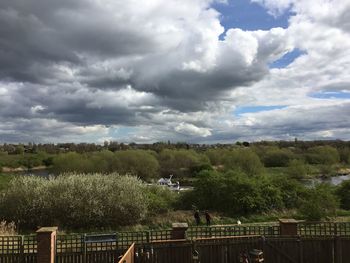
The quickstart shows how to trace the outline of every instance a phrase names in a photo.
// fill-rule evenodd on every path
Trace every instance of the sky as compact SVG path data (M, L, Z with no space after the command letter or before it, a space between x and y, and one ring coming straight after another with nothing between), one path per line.
M0 143L40 143L79 142L102 143L106 141L149 143L160 141L199 143L233 143L237 141L282 140L310 140L335 139L350 140L350 8L350 0L81 0L0 0Z

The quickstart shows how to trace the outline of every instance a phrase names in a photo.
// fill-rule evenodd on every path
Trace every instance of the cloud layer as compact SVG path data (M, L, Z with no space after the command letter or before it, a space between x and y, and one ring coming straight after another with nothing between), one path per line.
M269 30L245 31L238 28L225 28L220 22L220 14L213 8L214 0L153 0L149 1L93 0L60 1L48 0L1 0L0 8L0 142L92 141L98 142L104 139L145 142L164 140L184 140L192 142L207 142L268 139L288 139L296 136L309 139L318 138L347 138L349 103L346 99L318 99L309 95L315 92L349 92L350 77L347 69L350 63L350 20L346 15L350 10L349 0L314 0L310 1L290 0L253 0L265 7L271 15L277 16L285 12L291 12L288 29L274 28ZM269 64L296 48L306 52L286 67L279 69L270 69ZM282 109L238 115L234 115L235 108L244 105L287 105Z

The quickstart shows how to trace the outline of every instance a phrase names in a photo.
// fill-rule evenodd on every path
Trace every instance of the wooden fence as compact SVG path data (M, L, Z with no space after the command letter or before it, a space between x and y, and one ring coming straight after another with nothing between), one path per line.
M190 227L186 232L186 241L177 242L170 241L172 234L172 229L134 232L124 232L114 233L116 238L110 241L89 243L85 242L85 234L75 234L57 235L56 246L56 263L64 263L117 262L118 257L128 249L132 243L135 243L136 257L139 262L161 262L159 258L172 255L173 248L181 252L169 257L175 260L181 255L188 257L195 250L199 252L199 257L203 257L202 262L210 258L209 254L219 258L223 256L214 251L224 250L230 259L245 243L248 249L252 247L263 248L266 256L271 258L272 262L287 262L272 257L280 254L272 254L276 246L282 257L284 251L289 253L293 250L293 255L289 262L295 261L297 254L300 258L305 258L305 262L310 262L313 251L323 251L321 262L324 258L329 259L331 253L337 255L334 262L339 263L347 262L342 260L346 258L350 263L350 223L320 222L303 223L298 222L296 232L300 239L286 239L280 236L281 228L279 224L261 224L239 225L207 226ZM37 247L36 234L26 236L0 236L0 263L9 263L22 262L27 263L37 262ZM262 236L267 240L263 247L251 241ZM226 241L238 236L251 236L252 239L238 239ZM157 261L142 261L157 255ZM214 238L217 241L207 241ZM229 243L225 245L223 240ZM236 243L240 240L240 246Z
M37 244L35 235L30 235L26 236L0 236L0 263L16 263L20 262L27 263L36 263Z
M118 263L134 263L135 261L134 262L135 256L135 244L133 243L119 261Z
M228 238L202 239L195 241L169 241L155 242L145 247L140 246L136 248L135 259L135 263L228 263L239 263L243 254L249 254L249 251L256 249L263 251L265 262L272 263L350 263L350 238L340 237L291 237L287 238L273 237L232 237Z

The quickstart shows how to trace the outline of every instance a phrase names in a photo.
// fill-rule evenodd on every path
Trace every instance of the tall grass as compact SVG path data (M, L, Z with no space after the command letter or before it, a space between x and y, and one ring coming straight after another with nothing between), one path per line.
M0 236L16 235L17 234L16 230L16 226L14 222L12 222L0 221Z

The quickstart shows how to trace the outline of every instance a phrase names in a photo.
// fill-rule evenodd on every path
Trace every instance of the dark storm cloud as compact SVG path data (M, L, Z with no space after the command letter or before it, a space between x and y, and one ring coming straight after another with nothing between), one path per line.
M88 56L98 59L104 59L110 56L122 56L130 54L135 55L153 50L153 43L151 38L131 27L126 27L121 23L116 23L111 15L97 9L92 5L93 1L78 0L74 1L30 1L13 0L0 2L0 78L18 81L26 81L39 83L55 77L52 67L63 62L69 63L72 67L86 65Z
M268 31L247 32L238 29L226 31L225 39L218 40L224 30L219 21L219 14L209 7L212 1L185 0L167 1L156 0L151 3L131 0L74 0L0 0L0 119L10 124L0 127L1 139L6 138L12 141L18 138L52 138L67 133L80 134L78 127L100 125L125 125L134 126L155 124L169 126L185 136L207 136L210 132L205 119L188 118L182 114L200 114L211 110L210 103L220 104L233 88L252 85L262 79L269 73L266 62L283 53L286 45L285 30L279 29ZM172 112L162 120L158 119L160 112ZM26 129L31 135L25 135ZM38 129L30 125L38 125Z

